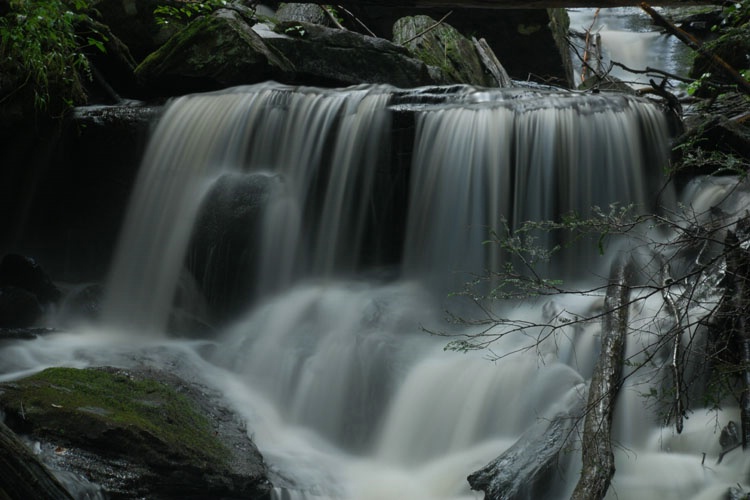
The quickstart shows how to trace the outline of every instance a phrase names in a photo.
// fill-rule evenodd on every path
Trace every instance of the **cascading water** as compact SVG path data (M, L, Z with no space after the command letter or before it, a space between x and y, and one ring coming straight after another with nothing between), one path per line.
M556 219L560 214L621 201L651 210L668 139L665 119L652 104L626 96L577 95L534 91L486 91L466 87L407 92L385 87L361 87L333 91L268 84L176 99L168 107L154 133L134 193L110 279L102 323L85 333L54 336L1 351L7 378L51 364L126 364L134 358L159 357L148 349L155 345L182 353L204 382L219 388L248 421L248 428L269 464L278 499L477 499L464 478L509 447L526 429L574 405L584 391L597 354L598 323L573 329L528 351L528 337L505 336L492 345L495 356L516 353L492 363L479 353L444 352L445 338L428 335L422 328L446 332L442 319L446 294L472 274L501 267L503 259L481 244L504 216L512 227L528 219ZM741 454L726 458L720 467L703 466L700 453L716 456L719 448L707 418L696 414L680 437L659 426L635 395L637 386L622 397L616 420L617 474L608 498L719 498L749 464ZM230 252L237 230L222 231L228 216L230 224L249 227L231 277L248 272L250 289L234 289L244 310L223 324L208 343L187 343L163 337L184 262L204 290ZM583 252L556 264L567 274L589 281L606 274L606 264ZM548 498L566 498L574 486L580 466L573 440ZM506 313L523 318L543 318L542 304L510 306ZM582 297L564 307L571 311L597 307L600 297ZM412 164L399 163L398 145L413 144ZM407 141L395 121L413 116L415 125ZM118 344L91 331L113 330ZM230 207L231 214L213 214L211 207ZM403 247L397 258L382 249Z

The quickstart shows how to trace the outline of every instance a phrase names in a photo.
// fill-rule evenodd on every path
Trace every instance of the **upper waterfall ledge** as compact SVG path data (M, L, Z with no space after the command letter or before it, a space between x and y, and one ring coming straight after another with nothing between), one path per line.
M468 9L529 9L590 7L599 8L630 7L638 6L640 2L632 0L467 0L412 0L408 1L394 0L344 0L338 3L343 6L376 5L380 7L390 6L404 8L445 8ZM655 6L678 6L719 4L719 2L703 0L654 0L648 3ZM314 3L323 4L323 2L311 2Z

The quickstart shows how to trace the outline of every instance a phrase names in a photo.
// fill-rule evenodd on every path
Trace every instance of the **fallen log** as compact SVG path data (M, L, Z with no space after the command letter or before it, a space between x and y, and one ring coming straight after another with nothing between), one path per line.
M49 500L72 500L72 496L68 492L15 434L0 420L0 498L10 500L26 500L30 499Z
M668 21L645 2L641 2L640 7L651 16L655 24L663 28L669 33L673 35L693 50L708 58L714 66L719 69L738 86L738 90L745 93L750 94L750 83L734 68L721 58L709 50L706 50L702 43L693 36Z
M599 500L604 498L615 471L614 455L610 435L615 401L620 388L625 341L628 324L628 311L631 274L631 265L620 263L613 266L605 299L605 313L601 337L602 345L600 354L591 380L582 441L582 472L570 500Z
M472 41L479 55L481 60L485 67L490 73L496 82L498 87L503 88L508 88L513 86L513 82L507 72L498 59L496 55L484 38L478 40L474 37L472 37Z
M571 396L575 399L569 409L560 412L548 420L540 420L501 455L481 469L471 474L467 479L472 489L476 491L483 491L485 495L484 500L509 500L541 497L550 484L550 475L562 468L560 463L561 453L575 427L582 417L585 405L585 388L573 388Z

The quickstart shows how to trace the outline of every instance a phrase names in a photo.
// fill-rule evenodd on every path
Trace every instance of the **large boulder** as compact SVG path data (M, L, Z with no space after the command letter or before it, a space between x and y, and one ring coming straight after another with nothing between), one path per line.
M0 286L0 330L30 327L36 324L43 314L43 310L36 297L33 293L23 289L11 286Z
M268 46L282 53L293 64L294 74L289 76L297 83L324 85L350 85L366 83L382 83L406 88L450 82L439 69L430 67L412 56L407 49L384 39L367 36L345 30L328 28L318 25L296 21L279 23L275 28L276 33L285 36L276 36L265 39Z
M127 370L109 368L93 369L51 368L25 379L0 385L0 408L5 413L7 425L17 433L34 438L42 461L60 477L85 477L100 487L99 497L124 499L227 498L267 499L270 491L266 466L243 425L207 388L193 386L170 374L146 368Z
M331 27L333 27L333 22L320 5L312 3L281 3L276 11L275 18L280 22L287 22L291 21L311 23Z
M403 17L393 25L393 41L397 44L405 46L413 55L427 64L441 69L453 83L462 83L488 87L496 85L490 74L486 72L474 44L450 25L446 23L437 24L437 20L425 15Z
M60 292L42 267L32 258L17 254L11 253L5 255L0 263L0 329L11 329L35 326L44 315L44 307L57 302L60 298Z
M569 22L565 9L472 9L456 9L446 18L447 22L465 36L484 38L510 76L517 80L528 80L565 86L571 86L573 73L569 48L566 41ZM403 17L423 14L437 17L433 9L410 6L376 5L372 3L362 6L360 15L369 28L377 35L383 37L390 36L394 22Z
M450 82L439 69L430 67L410 55L407 49L383 39L366 36L352 32L299 21L281 22L274 26L259 24L251 26L246 17L233 10L223 9L196 20L148 57L136 69L136 75L143 84L165 95L179 93L214 90L226 87L272 80L295 84L327 86L345 86L366 83L383 83L401 87L412 87Z
M221 9L208 16L203 16L189 24L186 28L175 35L156 51L148 56L135 70L137 77L144 85L167 94L212 90L273 79L283 72L291 71L292 65L277 52L269 49L261 38L237 11Z
M246 173L242 174L226 174L215 181L202 206L197 219L189 250L189 267L208 304L213 318L230 318L243 309L256 293L256 274L261 248L259 242L265 209L270 198L280 192L283 181L279 176L262 173Z

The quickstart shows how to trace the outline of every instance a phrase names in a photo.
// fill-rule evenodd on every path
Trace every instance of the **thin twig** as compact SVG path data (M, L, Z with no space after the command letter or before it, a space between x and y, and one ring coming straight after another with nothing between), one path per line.
M350 11L341 5L337 5L336 7L349 16L363 28L369 35L373 37L377 37L359 18Z
M336 18L327 6L321 6L322 9L325 13L331 22L339 29L343 30L348 31Z

